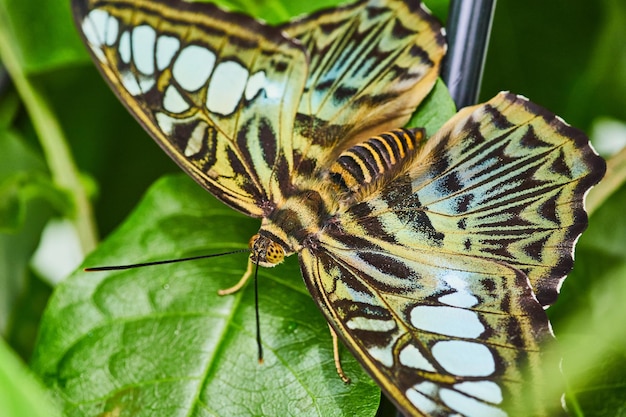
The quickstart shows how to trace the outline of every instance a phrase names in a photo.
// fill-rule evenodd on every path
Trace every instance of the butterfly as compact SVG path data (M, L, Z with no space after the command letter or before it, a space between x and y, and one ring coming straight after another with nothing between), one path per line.
M166 152L203 187L232 208L262 220L259 232L250 239L251 262L271 268L296 253L306 286L331 327L399 409L408 416L463 416L549 415L542 398L546 373L555 372L542 357L542 345L553 337L544 309L555 301L564 278L572 268L574 244L587 225L583 195L602 178L605 166L582 132L522 96L503 92L484 104L462 109L427 141L423 128L401 128L435 84L446 47L444 31L420 1L365 0L305 16L277 27L204 3L157 0L73 0L74 17L96 64L120 100Z

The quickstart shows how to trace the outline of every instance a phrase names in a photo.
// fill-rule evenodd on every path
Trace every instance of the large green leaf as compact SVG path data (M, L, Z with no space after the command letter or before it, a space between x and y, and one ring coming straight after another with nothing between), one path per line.
M214 259L124 271L88 273L78 271L56 289L45 314L32 367L63 400L65 415L94 415L107 411L119 415L320 415L374 415L379 399L379 390L346 351L342 351L342 362L353 383L346 385L337 377L332 358L331 340L325 322L303 284L295 258L274 269L260 269L259 274L261 329L265 362L257 364L253 293L252 285L231 296L217 296L217 290L234 284L246 268L246 253ZM148 261L242 248L258 227L258 221L243 216L226 207L185 177L166 177L154 186L123 226L84 262L88 266Z

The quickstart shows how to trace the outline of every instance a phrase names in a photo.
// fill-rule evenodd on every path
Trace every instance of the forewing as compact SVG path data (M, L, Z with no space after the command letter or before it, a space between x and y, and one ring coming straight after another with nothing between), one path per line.
M283 36L282 32L243 15L225 12L211 4L185 2L177 0L73 0L73 8L77 25L92 53L95 62L119 98L166 152L193 178L226 203L250 215L262 216L268 201L280 201L279 183L290 178L282 174L291 170L291 130L306 77L306 57L301 47Z
M296 118L294 142L294 158L297 174L307 176L313 172L320 160L328 165L342 151L371 135L402 126L406 123L416 107L431 90L438 76L440 64L446 49L445 40L441 26L419 1L386 0L361 1L331 10L319 12L292 22L282 27L286 33L302 42L309 56L309 73Z
M522 272L497 263L469 257L449 259L424 251L411 249L384 242L374 243L344 234L323 237L317 250L305 250L300 254L301 268L308 287L326 317L347 346L405 415L446 416L454 414L499 417L509 415L549 415L543 397L545 375L557 373L558 369L543 360L538 345L551 334L546 314L534 297L526 276ZM559 410L558 396L549 405Z

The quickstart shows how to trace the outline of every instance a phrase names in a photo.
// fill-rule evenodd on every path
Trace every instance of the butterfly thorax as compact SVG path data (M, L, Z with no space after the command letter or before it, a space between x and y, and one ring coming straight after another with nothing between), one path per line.
M302 189L295 190L292 195L288 197L267 216L263 220L259 232L250 239L249 246L252 252L251 259L262 266L271 267L281 263L285 257L299 251L318 234L322 231L324 227L337 212L338 208L338 198L333 192L332 186L315 182Z

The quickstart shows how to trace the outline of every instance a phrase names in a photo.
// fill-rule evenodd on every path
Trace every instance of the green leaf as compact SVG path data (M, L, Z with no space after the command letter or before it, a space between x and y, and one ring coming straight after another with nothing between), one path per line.
M121 271L91 273L77 272L57 288L44 315L40 336L34 355L33 368L62 399L66 415L94 415L106 412L137 415L205 414L231 416L242 415L375 415L380 391L346 350L342 350L342 365L353 382L347 386L337 376L333 362L331 341L326 324L302 282L295 257L277 268L259 270L261 333L264 351L264 364L257 364L253 292L252 284L232 296L217 296L217 290L234 285L246 268L246 253L207 260ZM226 207L185 177L165 177L154 186L127 221L84 262L88 266L133 263L182 257L244 248L260 224Z
M407 126L416 127L422 127L426 129L426 137L430 137L436 133L442 125L456 113L456 108L447 88L441 79L438 79L433 89L423 102L407 124Z
M27 74L37 73L89 60L86 52L73 25L70 10L70 1L61 0L37 1L11 0L0 0L0 21L3 25L4 29L20 52L20 65Z
M40 385L33 377L25 366L14 353L12 353L4 341L0 337L0 409L4 417L53 417L61 415L58 409L54 407L44 390Z

